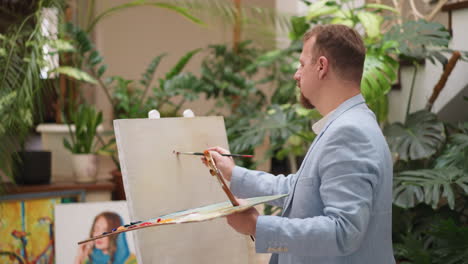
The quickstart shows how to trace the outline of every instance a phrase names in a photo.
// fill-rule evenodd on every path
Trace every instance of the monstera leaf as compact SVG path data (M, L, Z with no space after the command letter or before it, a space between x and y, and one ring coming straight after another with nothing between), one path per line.
M455 168L441 168L439 169L404 171L396 175L394 179L394 191L393 196L394 204L401 207L406 208L414 207L417 203L424 202L430 205L435 209L439 204L441 198L445 198L447 200L449 207L453 210L455 206L456 191L455 186L461 188L465 194L468 194L468 175L464 174L463 171Z
M393 47L394 43L390 42L383 46L378 48L368 49L364 64L364 69L361 84L361 91L369 106L377 115L379 122L384 122L387 115L387 100L386 95L390 90L393 82L396 80L398 67L398 63L391 57L386 54L387 50Z
M300 133L306 129L308 116L303 116L302 113L298 112L296 107L284 105L272 105L267 112L267 115L259 115L253 120L249 120L245 119L240 121L229 129L228 130L228 134L236 133L240 135L231 142L231 151L236 152L255 147L263 143L266 136L269 135L271 142L275 142L280 145L288 140L291 136L295 135L304 136Z
M447 147L442 154L436 159L435 164L435 168L450 167L455 167L463 170L468 174L468 133L466 134L458 133L460 134L455 134L450 137L450 142Z
M402 24L395 24L384 36L384 41L388 41L393 40L399 42L398 48L401 53L407 56L419 59L430 58L434 56L431 52L431 47L448 47L450 39L450 35L443 25L438 23L425 21L426 20L420 20L416 21L408 21Z
M404 125L398 122L387 126L384 130L390 149L394 152L398 154L398 158L405 161L410 160L416 160L428 158L438 151L446 140L446 136L443 123L437 120L436 115L425 110L423 110L410 114Z

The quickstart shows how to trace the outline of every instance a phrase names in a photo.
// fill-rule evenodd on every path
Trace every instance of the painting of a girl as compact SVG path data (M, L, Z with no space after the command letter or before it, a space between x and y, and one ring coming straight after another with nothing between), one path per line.
M135 255L130 252L125 233L122 233L118 235L103 238L78 246L78 252L75 259L75 264L132 264L137 263ZM109 231L122 225L123 225L122 218L116 213L108 211L99 214L95 217L89 234L90 237L96 236Z

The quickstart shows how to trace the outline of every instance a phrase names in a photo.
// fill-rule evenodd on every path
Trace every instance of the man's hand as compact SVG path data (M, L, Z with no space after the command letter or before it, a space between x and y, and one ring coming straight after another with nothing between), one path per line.
M230 154L230 152L220 147L214 147L206 149L211 152L212 157L216 165L216 166L221 172L224 178L229 181L231 180L232 172L232 171L235 166L235 164L233 158L231 157L222 156L221 154ZM206 161L204 157L203 156L202 161L207 166Z
M247 235L255 236L256 232L256 227L257 219L260 213L253 207L241 213L237 213L226 216L228 224L239 233ZM245 204L245 200L237 199L240 205Z

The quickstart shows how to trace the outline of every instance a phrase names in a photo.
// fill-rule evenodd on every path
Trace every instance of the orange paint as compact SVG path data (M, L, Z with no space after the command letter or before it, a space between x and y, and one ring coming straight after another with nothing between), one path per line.
M161 220L157 222L161 224L163 223L166 223L174 221L174 219L159 219L157 220Z

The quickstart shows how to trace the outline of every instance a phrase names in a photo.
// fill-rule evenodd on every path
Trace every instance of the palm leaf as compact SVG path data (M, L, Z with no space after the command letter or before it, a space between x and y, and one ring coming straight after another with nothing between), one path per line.
M204 0L206 1L190 0L182 0L177 2L177 5L186 8L196 15L211 20L216 17L218 22L226 25L232 25L240 23L244 31L252 31L258 35L267 33L268 35L275 34L277 26L278 27L286 32L291 29L290 15L281 13L275 9L256 6L248 4L243 5L239 8L235 6L234 1ZM271 28L275 32L270 32L265 28ZM239 14L241 19L237 19Z
M202 50L200 49L197 49L190 51L184 55L170 71L166 74L165 79L168 80L172 78L181 72L186 65L196 53L197 53Z
M41 75L41 71L46 64L44 59L46 55L42 47L47 43L47 39L41 34L39 23L31 24L30 21L39 19L40 15L39 10L35 10L32 15L29 16L18 25L13 25L5 34L0 37L0 49L4 51L0 59L0 100L1 104L0 108L1 116L0 120L2 124L0 127L0 171L12 180L12 159L15 155L15 152L24 147L25 140L33 125L33 120L40 120L42 116L43 104L42 99L47 91L51 91L49 83L43 81ZM55 0L50 3L54 4Z
M436 116L433 113L423 110L408 115L408 119L404 125L398 122L385 127L384 131L391 150L398 154L398 158L405 161L410 160L416 160L428 158L435 154L445 142L446 136L443 122L438 121Z
M97 15L90 23L85 32L91 32L99 21L104 18L114 13L125 9L132 8L140 6L149 6L166 9L175 12L193 22L197 24L205 24L201 20L197 18L190 14L188 9L176 4L167 3L161 2L154 2L143 0L134 0L134 1L116 6L108 9Z
M49 72L54 72L62 74L64 74L77 80L87 82L93 84L97 84L97 82L92 76L85 72L76 68L71 67L67 66L62 66L54 69Z
M468 175L463 173L461 170L454 168L440 168L431 170L427 169L408 171L404 171L397 174L394 179L394 204L404 208L410 208L421 202L431 205L435 210L440 204L441 198L445 198L450 208L453 210L455 206L456 191L456 187L462 189L466 196L468 193Z
M156 70L160 63L163 58L163 57L167 56L167 53L163 53L155 57L148 66L146 70L142 75L140 82L145 88L149 87L152 81Z

